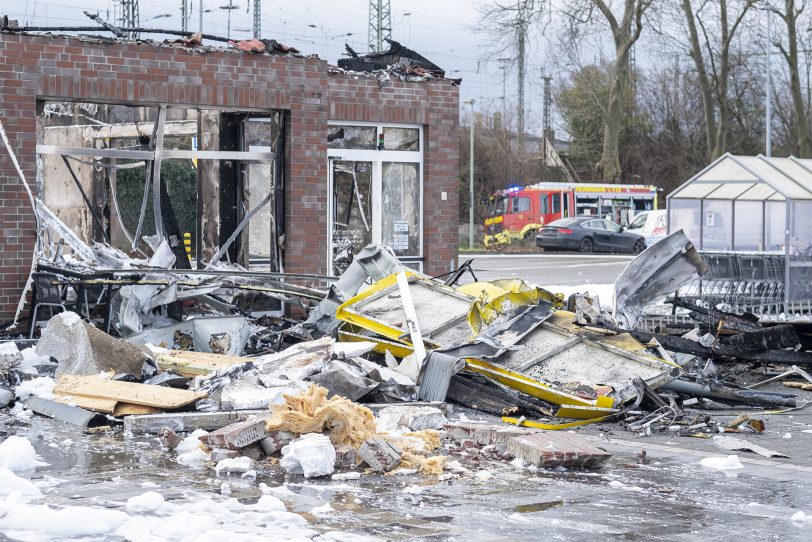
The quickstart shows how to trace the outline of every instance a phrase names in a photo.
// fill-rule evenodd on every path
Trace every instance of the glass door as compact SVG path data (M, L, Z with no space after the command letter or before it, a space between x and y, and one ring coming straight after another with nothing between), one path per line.
M417 126L361 123L331 123L328 135L328 160L330 207L328 233L331 247L328 252L330 273L340 275L364 246L371 243L389 246L404 264L415 269L422 269L422 130Z
M420 165L415 163L382 162L382 217L381 242L391 247L399 257L415 257L420 256Z
M351 262L354 254L373 241L373 216L372 209L373 163L369 161L331 160L330 165L332 192L331 242L332 272L337 275L341 274Z

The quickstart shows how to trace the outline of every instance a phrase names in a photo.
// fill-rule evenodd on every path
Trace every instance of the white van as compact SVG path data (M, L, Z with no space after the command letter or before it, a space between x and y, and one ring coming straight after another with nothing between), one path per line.
M646 241L646 245L650 246L667 235L666 215L666 210L653 210L651 211L640 211L625 230L631 233L635 233L644 237Z

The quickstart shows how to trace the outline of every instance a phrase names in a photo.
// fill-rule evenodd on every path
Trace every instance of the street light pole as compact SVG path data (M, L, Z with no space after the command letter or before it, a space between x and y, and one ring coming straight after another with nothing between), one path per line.
M474 159L474 137L475 133L474 110L474 106L475 100L471 98L467 98L464 103L471 106L470 131L470 146L469 169L469 249L473 249L474 245Z

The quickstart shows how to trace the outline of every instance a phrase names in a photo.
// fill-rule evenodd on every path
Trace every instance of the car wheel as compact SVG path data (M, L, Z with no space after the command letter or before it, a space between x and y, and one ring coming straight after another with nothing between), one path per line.
M578 251L582 253L593 253L594 244L591 238L585 237L581 242L579 246Z
M633 246L633 250L634 254L639 254L645 250L646 249L646 245L645 244L642 240L639 240L635 242Z

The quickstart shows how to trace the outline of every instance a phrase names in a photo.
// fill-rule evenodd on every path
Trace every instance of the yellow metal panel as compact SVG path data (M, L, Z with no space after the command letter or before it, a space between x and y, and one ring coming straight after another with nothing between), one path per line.
M502 417L503 422L519 426L548 430L562 430L590 424L605 421L614 416L614 414L597 417L580 421L554 424L549 424L523 419L508 417Z
M518 391L557 405L573 405L585 407L612 408L616 405L611 397L598 397L594 400L584 399L553 387L546 383L539 381L518 373L481 360L467 359L465 364L469 370L480 373L509 387ZM576 412L583 418L590 418L605 415L606 412L585 410Z
M393 355L398 358L402 358L407 356L413 352L413 348L409 345L399 342L389 341L373 336L365 336L347 331L339 330L338 337L340 342L372 342L376 345L373 349L376 353L383 354L388 350Z

